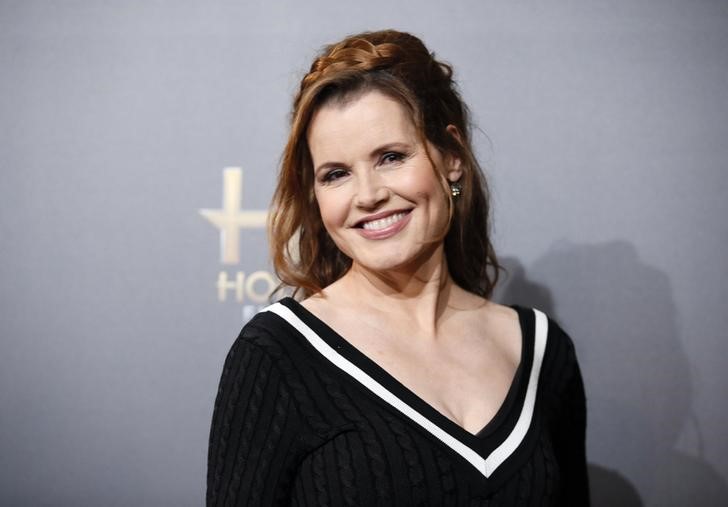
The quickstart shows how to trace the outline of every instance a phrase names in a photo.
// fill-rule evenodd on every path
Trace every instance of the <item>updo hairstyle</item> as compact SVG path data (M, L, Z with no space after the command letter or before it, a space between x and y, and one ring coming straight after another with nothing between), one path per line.
M499 267L490 239L489 196L487 184L472 151L468 110L457 92L450 65L435 59L419 38L408 33L386 30L352 35L337 43L327 46L313 63L301 83L293 104L290 133L282 160L269 218L269 236L274 270L284 286L293 287L295 296L304 298L318 292L344 275L351 266L351 259L341 252L325 230L314 194L314 171L306 134L314 112L328 103L348 100L366 92L376 90L399 102L409 114L424 147L426 139L443 154L456 157L462 162L461 193L455 200L447 193L450 204L450 224L444 239L444 249L450 274L460 287L486 298L490 296L497 280ZM447 131L448 124L456 127L460 139ZM446 177L438 172L438 176L446 187Z

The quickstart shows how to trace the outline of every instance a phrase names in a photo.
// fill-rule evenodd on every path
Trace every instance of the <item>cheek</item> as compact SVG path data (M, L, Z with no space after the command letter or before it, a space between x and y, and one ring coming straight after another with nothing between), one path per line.
M444 187L444 183L431 171L426 174L421 174L421 177L411 182L414 199L426 206L428 216L430 217L431 225L439 227L445 224L448 220L449 208L448 196L446 192L449 192L449 187Z
M411 189L412 194L422 195L426 194L433 197L441 193L442 183L441 179L437 174L438 169L434 168L427 159L421 157L410 165L407 171L402 172L397 178L407 187Z
M438 207L442 205L447 206L447 198L443 184L432 171L429 167L412 173L407 177L402 179L397 183L402 195L409 195L411 199L432 206Z
M347 208L342 198L334 192L317 192L315 193L322 221L325 227L330 233L334 232L332 229L345 223L347 215Z

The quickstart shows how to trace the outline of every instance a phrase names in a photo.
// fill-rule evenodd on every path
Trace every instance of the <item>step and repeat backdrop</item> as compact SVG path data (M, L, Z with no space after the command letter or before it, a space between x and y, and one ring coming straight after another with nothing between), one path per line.
M392 28L413 32L454 68L461 92L473 112L475 147L493 188L496 247L508 270L496 294L499 301L536 306L554 315L574 338L587 388L589 410L588 449L594 506L724 506L728 495L728 437L725 431L728 383L728 4L719 0L676 1L396 2L90 1L57 2L29 0L0 2L0 435L0 505L194 506L204 502L208 433L217 384L226 353L244 323L266 303L277 282L268 259L265 220L286 135L292 95L315 53L325 44L360 30Z

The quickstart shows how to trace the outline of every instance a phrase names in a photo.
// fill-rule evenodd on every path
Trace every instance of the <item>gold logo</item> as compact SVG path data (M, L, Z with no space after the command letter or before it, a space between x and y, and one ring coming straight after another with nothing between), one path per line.
M242 201L243 179L242 169L238 167L228 167L223 170L223 204L221 209L199 209L199 214L219 229L221 262L227 265L237 265L240 261L240 230L246 228L264 228L267 222L267 210L241 210ZM225 303L228 299L228 295L232 295L235 301L242 304L242 318L245 323L266 304L277 283L275 277L267 271L260 270L247 273L239 270L230 273L226 270L219 270L215 284L218 302Z
M240 260L240 228L262 228L266 226L267 220L267 211L261 210L241 210L242 198L243 178L242 169L238 167L229 167L224 169L223 180L223 204L222 209L200 209L199 213L212 224L220 230L221 263L229 265L239 264Z

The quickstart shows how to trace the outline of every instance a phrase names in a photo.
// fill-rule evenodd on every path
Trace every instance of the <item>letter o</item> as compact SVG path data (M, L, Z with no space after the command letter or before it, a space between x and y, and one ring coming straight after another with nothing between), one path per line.
M266 271L255 271L248 276L245 283L245 290L248 297L251 301L258 303L267 303L270 295L276 287L276 283L272 275ZM263 292L256 292L255 285L259 281L265 282L266 290Z

